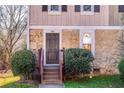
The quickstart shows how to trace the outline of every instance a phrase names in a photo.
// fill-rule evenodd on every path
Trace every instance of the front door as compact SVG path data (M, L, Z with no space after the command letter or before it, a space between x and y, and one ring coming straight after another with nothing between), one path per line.
M46 33L46 64L59 64L59 33Z

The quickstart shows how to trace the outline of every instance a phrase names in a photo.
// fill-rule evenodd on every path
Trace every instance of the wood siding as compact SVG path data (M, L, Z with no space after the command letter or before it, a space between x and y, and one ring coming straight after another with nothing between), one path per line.
M103 6L102 4L100 7L100 13L95 13L92 15L81 15L81 13L79 12L75 12L74 10L74 6L72 5L68 5L68 12L62 12L61 15L51 15L47 13L49 12L42 12L42 6L40 5L32 5L34 6L30 6L30 11L29 9L30 13L29 12L30 16L30 25L40 25L45 26L43 25L54 26L102 26L106 25L105 26L109 24L108 17L109 19L108 13L109 15L109 7L106 5Z
M120 13L118 11L118 5L110 5L109 8L109 24L112 26L121 25L121 20L120 20L122 16L122 14L124 14L124 13Z

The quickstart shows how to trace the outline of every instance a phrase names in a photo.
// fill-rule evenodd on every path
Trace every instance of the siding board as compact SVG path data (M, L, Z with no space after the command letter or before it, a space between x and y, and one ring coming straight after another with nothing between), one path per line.
M69 5L68 8L68 12L61 12L61 15L51 15L47 13L49 12L42 12L42 8L41 5L31 5L31 6L30 10L31 8L30 19L31 20L30 23L32 25L48 25L55 26L53 25L62 26L60 25L65 26L78 26L76 25L81 26L91 26L95 25L93 26L102 25L107 25L109 20L106 20L106 19L108 15L106 15L106 9L108 8L105 8L109 6L105 5L101 5L100 8L101 8L100 11L102 12L97 13L92 14L94 15L81 15L81 13L79 12L75 12L75 6L73 5Z
M109 12L110 10L109 15L109 25L115 26L116 25L121 25L121 20L119 19L123 16L121 15L124 14L124 13L119 13L118 10L118 5L113 5L109 6Z

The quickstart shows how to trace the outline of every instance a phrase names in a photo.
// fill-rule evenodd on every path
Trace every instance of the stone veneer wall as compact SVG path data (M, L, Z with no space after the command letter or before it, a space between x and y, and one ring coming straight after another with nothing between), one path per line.
M79 46L80 39L79 41L80 38L79 37L79 30L72 30L66 29L68 30L64 29L62 32L62 48L78 48ZM30 45L29 45L31 50L37 50L42 47L43 47L43 30L35 29L31 29L30 32Z
M80 43L79 36L79 30L75 30L65 29L62 31L62 48L67 48L65 49L70 48L78 48L79 46L79 41Z
M41 29L31 29L30 31L29 38L29 42L30 40L29 44L30 50L32 50L36 55L37 61L38 59L38 49L42 48L43 46L43 30Z
M121 31L113 30L109 31L111 30L96 30L95 39L96 44L95 49L96 50L95 57L94 65L97 65L95 66L100 67L100 70L101 74L113 74L118 73L118 71L117 67L120 57L118 56L120 52L121 52L119 48L119 43L120 45L119 41L118 41L121 35Z
M42 47L43 47L43 30L38 30L40 29L36 30L38 29L32 29L34 30L30 30L30 49L38 49Z
M113 30L109 31L111 30L96 30L95 35L95 56L94 65L99 68L100 68L101 75L102 74L111 74L118 73L117 64L118 66L119 59L118 55L121 51L119 49L119 44L118 40L121 35L121 31ZM79 36L80 36L79 34L79 30L75 30L65 29L62 32L62 48L79 48L80 39ZM30 32L30 48L36 55L38 59L38 49L42 47L43 47L43 30L41 29L42 30L35 29L31 29Z

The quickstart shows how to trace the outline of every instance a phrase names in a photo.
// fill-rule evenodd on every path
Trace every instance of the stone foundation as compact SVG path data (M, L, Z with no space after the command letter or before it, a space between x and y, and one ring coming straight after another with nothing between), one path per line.
M100 73L103 74L113 74L118 73L118 69L117 68L120 57L119 55L121 51L120 52L119 45L120 47L119 42L119 40L118 42L120 35L121 37L121 31L113 30L109 31L111 30L96 30L95 39L96 44L95 47L96 52L95 54L95 58L94 65L99 68L100 68Z

